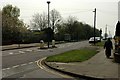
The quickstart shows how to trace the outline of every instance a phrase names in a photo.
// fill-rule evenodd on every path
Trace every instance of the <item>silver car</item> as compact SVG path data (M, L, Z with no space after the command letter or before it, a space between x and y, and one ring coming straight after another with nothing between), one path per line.
M95 43L102 41L100 39L100 37L95 37ZM94 37L92 37L89 39L89 43L94 43Z

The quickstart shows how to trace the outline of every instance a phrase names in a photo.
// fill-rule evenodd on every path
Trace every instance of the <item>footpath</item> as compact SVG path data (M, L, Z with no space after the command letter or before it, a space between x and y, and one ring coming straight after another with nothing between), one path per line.
M120 64L114 62L113 55L112 55L110 59L108 59L106 58L104 53L104 49L101 48L99 53L98 53L90 59L86 61L82 62L68 63L51 62L45 62L46 65L51 68L58 71L69 74L73 76L86 78L88 80L94 80L92 79L97 80L97 79L110 80L120 80Z
M38 43L33 43L29 44L20 44L20 48L18 44L8 45L6 45L2 46L2 51L7 50L19 49L24 48L36 47L40 44Z
M8 50L19 49L25 48L36 47L40 47L40 43L32 43L30 44L22 44L18 45L20 44L16 44L8 45L0 46L2 49L2 51ZM62 42L57 42L54 44L60 44L65 42L60 41ZM44 47L47 48L47 43L46 44L45 42ZM53 46L51 44L48 46Z

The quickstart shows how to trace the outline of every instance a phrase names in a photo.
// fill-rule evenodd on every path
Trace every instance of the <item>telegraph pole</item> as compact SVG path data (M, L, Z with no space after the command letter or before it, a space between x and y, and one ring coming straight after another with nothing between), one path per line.
M105 34L105 41L107 38L107 25L106 23Z
M96 34L95 33L96 21L96 7L93 12L94 12L94 46L95 44L95 38Z
M100 30L100 40L101 42L102 31L101 27Z

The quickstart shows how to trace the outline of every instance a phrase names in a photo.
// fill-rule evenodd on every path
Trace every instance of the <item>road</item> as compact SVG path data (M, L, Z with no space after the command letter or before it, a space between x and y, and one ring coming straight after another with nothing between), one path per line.
M10 50L2 51L2 76L5 78L64 78L69 76L64 76L58 73L58 74L44 67L44 68L37 65L38 60L39 60L45 57L52 55L61 53L67 51L83 47L90 45L88 43L88 41L80 41L82 42L78 42L68 43L55 45L57 46L57 48L51 49L39 49L38 47L28 48L20 49Z

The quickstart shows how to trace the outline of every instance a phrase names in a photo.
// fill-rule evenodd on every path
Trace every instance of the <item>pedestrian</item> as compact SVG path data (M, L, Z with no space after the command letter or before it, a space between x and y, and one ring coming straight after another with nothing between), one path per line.
M112 40L111 42L110 38L108 38L104 45L104 49L106 49L105 52L107 58L110 58L111 54L111 49L113 49Z

